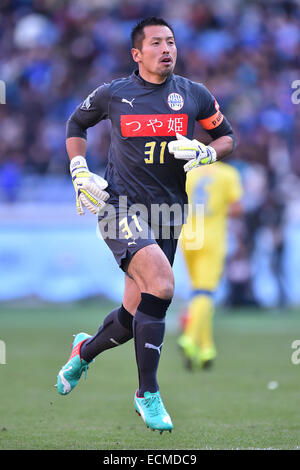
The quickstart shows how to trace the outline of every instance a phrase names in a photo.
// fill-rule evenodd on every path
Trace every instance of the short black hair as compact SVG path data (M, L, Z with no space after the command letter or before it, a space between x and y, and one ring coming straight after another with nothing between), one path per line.
M164 19L155 17L149 17L143 20L142 20L136 24L131 33L131 46L134 48L141 49L143 40L145 38L144 29L147 26L151 26L156 25L169 27L168 28L172 31L174 38L175 36L173 29Z

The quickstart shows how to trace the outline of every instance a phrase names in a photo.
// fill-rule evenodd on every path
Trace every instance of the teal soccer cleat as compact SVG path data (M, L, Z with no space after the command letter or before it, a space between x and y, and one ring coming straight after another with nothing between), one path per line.
M171 432L173 428L173 425L170 417L165 408L158 390L156 393L151 393L146 391L143 398L138 397L136 392L134 399L134 404L136 412L141 416L147 427L151 428L152 431L159 430L161 435L163 431L167 431Z
M75 387L78 383L80 379L83 372L85 372L85 377L90 364L80 357L80 348L83 342L92 336L82 332L74 336L74 340L72 344L72 351L68 361L61 369L58 374L57 379L57 390L61 395L65 395L71 392Z

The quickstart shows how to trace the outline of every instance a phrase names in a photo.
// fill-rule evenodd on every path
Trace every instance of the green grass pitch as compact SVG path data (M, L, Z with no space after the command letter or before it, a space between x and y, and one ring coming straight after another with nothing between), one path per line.
M58 370L69 357L73 333L84 331L93 334L111 307L108 302L100 300L99 304L84 303L71 306L54 306L39 308L0 308L0 339L6 343L6 364L0 364L0 449L167 449L300 449L299 393L300 387L300 365L291 364L292 342L300 337L300 315L294 311L271 312L239 311L231 312L217 311L215 318L215 337L219 355L214 367L208 371L190 372L184 369L176 341L177 337L174 321L178 306L174 304L169 316L167 333L162 353L158 376L162 397L174 423L173 434L149 431L133 409L133 396L137 386L137 372L132 342L103 353L90 368L86 382L82 378L77 388L69 396L59 396L54 386ZM268 389L268 383L278 382L277 389Z

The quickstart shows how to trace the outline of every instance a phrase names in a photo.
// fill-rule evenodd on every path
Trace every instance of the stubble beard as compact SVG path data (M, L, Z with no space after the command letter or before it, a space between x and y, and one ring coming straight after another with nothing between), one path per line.
M172 74L175 67L175 65L171 64L173 65L168 68L163 69L159 70L159 74L162 78L166 78Z

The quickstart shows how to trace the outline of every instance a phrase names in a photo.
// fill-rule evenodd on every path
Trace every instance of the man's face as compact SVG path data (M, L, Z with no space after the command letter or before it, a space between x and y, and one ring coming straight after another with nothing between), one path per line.
M138 63L141 76L146 80L153 81L158 83L164 81L166 77L172 73L176 64L177 52L174 37L172 32L167 26L154 25L144 27L144 36L141 49L132 49L132 54L134 61Z

